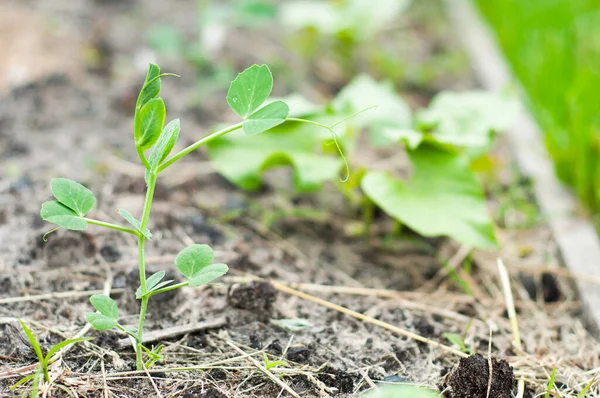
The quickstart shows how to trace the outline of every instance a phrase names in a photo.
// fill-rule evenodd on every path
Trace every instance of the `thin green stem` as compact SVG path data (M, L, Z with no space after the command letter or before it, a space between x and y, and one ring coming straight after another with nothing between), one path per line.
M138 370L143 369L142 350L143 330L149 297L146 296L141 299L137 336L136 355L136 366ZM140 223L140 229L144 230L147 226L151 209L157 177L157 173L151 173L149 177L143 212ZM145 236L142 234L138 234L138 241L139 274L141 290L144 296L147 292L145 265L145 254L144 250L145 242Z
M242 123L236 124L211 134L203 138L179 152L160 165L157 171L158 174L178 160L202 146L217 138L234 131L242 128Z
M139 236L140 232L136 230L109 223L93 219L85 218L86 217L82 218L90 224L92 224L124 232L137 236Z
M136 145L136 149L141 161L143 161L142 162L146 169L150 170L151 168L151 167L144 153L143 149Z

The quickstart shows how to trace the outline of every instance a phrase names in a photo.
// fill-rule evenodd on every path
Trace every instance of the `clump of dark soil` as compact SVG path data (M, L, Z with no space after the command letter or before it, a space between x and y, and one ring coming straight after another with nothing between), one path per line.
M488 385L490 376L488 359L479 354L461 359L457 367L447 375L444 388L446 397L451 398L509 398L516 382L512 368L505 360L492 359L492 380L489 395L488 394Z
M275 303L277 291L269 282L252 282L245 284L240 284L232 285L229 291L228 298L228 304L235 308L247 310L252 312L262 319L268 319L272 311L273 304Z

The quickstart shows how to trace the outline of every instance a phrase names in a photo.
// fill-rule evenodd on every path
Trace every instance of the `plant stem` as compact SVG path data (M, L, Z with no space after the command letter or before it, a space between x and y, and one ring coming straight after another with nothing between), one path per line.
M159 294L163 293L180 288L184 287L189 285L189 281L185 281L178 284L173 285L158 289L151 292L150 297Z
M139 231L132 229L113 224L97 220L86 218L82 218L90 224L92 224L124 232L137 236L141 235L140 234Z
M178 160L202 146L217 138L241 128L243 123L236 124L211 134L203 138L179 152L163 163L160 166L156 172L159 173L171 165Z
M139 370L143 370L142 350L143 330L149 297L142 297L141 302L137 334L136 355L136 368ZM149 177L141 222L140 229L143 230L147 227L157 178L157 173L151 173ZM142 234L138 234L138 249L139 267L140 287L141 285L142 294L147 294L147 289L145 271L145 254L144 249L146 237Z

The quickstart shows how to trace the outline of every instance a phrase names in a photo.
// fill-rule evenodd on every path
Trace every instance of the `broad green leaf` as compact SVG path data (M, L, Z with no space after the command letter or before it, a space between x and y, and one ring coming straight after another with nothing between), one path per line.
M231 83L227 96L227 101L232 110L243 119L246 119L260 107L270 94L272 89L273 83L272 75L267 65L253 65L238 75L235 80Z
M409 154L413 167L413 176L407 183L382 172L372 171L367 173L362 181L361 186L365 194L388 214L424 236L449 236L460 242L477 248L488 249L497 247L493 224L487 210L483 190L476 176L469 168L467 158L459 154L446 152L431 146L422 146Z
M162 131L166 115L166 110L164 102L162 98L153 98L144 105L136 115L134 123L134 131L136 146L144 150L145 150L153 146L157 141Z
M294 169L294 185L297 190L306 192L318 189L326 181L335 179L338 175L343 162L337 157L323 154L323 143L332 138L326 130L313 126L296 122L287 122L259 135L250 137L240 132L235 132L208 143L208 152L214 167L228 180L245 190L256 190L261 188L263 171L276 166L291 165Z
M137 108L139 109L145 105L149 101L157 97L160 92L161 88L161 79L156 77L160 76L160 70L159 66L153 63L150 63L146 78L143 86L140 92L137 103ZM151 80L153 83L148 84Z
M50 222L64 228L72 230L87 230L88 223L71 209L56 201L47 201L42 204L40 214L43 220Z
M138 231L144 235L147 239L152 239L152 234L148 228L146 227L142 232L141 226L141 222L134 217L130 212L124 209L118 209L117 211L119 215L120 215L131 225Z
M86 313L86 320L97 330L102 331L111 329L117 325L117 320L106 316L99 313L95 313L90 312Z
M275 101L261 108L252 114L243 124L243 130L248 135L254 135L263 132L283 123L288 115L289 111L289 107L283 101Z
M164 127L162 132L156 144L153 148L150 156L148 160L151 167L154 170L165 160L172 150L178 138L180 131L180 119L175 119Z
M474 91L470 92L442 92L436 96L428 107L417 114L417 124L432 132L428 138L434 141L444 144L478 148L485 147L492 141L492 133L509 128L514 121L519 111L520 106L518 101L514 98L484 91Z
M200 286L209 283L227 273L228 271L228 265L220 263L216 263L207 266L203 268L192 277L189 282L189 286Z
M214 257L213 250L207 244L194 244L183 249L177 256L175 260L175 264L177 268L187 279L191 279L197 275L202 269L210 265Z
M106 295L102 294L95 294L90 297L90 301L94 308L98 311L103 315L111 319L118 320L118 310L116 302L112 299Z
M422 140L423 133L413 130L411 112L409 106L395 91L391 84L377 82L367 75L361 75L356 77L336 96L331 105L335 112L342 114L353 114L364 110L370 107L377 106L375 109L371 109L351 118L348 123L357 127L368 129L373 144L380 146L385 146L404 140L410 148L416 148Z
M406 385L385 385L375 390L372 390L363 395L364 398L441 398L442 396L438 392L426 387Z
M51 181L51 185L52 193L58 201L72 210L80 216L84 216L94 207L96 200L92 192L81 184L71 180L63 178L53 178Z

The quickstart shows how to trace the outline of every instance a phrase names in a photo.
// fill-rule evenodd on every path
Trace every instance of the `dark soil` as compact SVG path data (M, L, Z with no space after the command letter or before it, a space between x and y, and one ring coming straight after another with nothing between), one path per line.
M495 358L491 359L492 370L491 375L491 385L490 382L490 361L479 354L467 358L461 359L458 365L446 378L444 389L448 398L510 398L516 383L512 368L504 359L499 361Z
M390 219L379 213L368 239L352 232L361 217L330 184L318 195L300 195L289 191L287 171L269 173L263 191L245 195L213 172L202 150L159 178L150 224L155 237L147 246L147 274L166 269L168 279L178 279L173 263L175 253L191 243L208 243L215 249L215 261L228 263L231 273L216 285L155 296L150 302L146 330L158 330L224 317L227 325L219 329L200 331L163 340L165 360L157 364L151 382L145 373L135 373L133 351L116 344L123 336L115 332L87 332L94 340L69 351L53 368L54 382L83 396L154 397L159 389L165 397L277 397L286 395L230 344L263 363L262 349L271 361L288 361L278 375L302 397L352 397L370 388L371 383L416 383L436 386L460 357L277 290L268 282L249 281L255 277L285 281L317 296L450 347L444 333L465 334L468 347L487 353L490 320L499 328L492 343L493 355L513 362L529 360L515 354L495 272L496 252L474 252L467 259L474 269L466 274L458 261L456 270L474 290L467 296L453 278L446 277L443 265L460 251L459 245L444 239L424 239L410 233L394 238ZM198 82L208 79L188 61L156 55L145 43L149 20L175 24L188 39L196 37L195 1L183 0L177 2L0 0L0 28L37 37L62 37L61 46L70 48L77 62L57 51L30 50L30 54L43 54L47 61L21 59L30 67L39 66L26 82L0 81L0 396L10 396L9 388L25 370L36 361L15 320L20 317L30 324L44 350L86 328L85 312L90 311L88 295L111 287L123 324L135 325L137 273L135 242L127 236L93 227L84 233L59 231L41 239L51 227L39 218L40 204L50 198L49 178L60 176L80 181L94 192L99 200L91 216L118 223L117 208L140 214L145 185L132 140L132 108L149 59L157 59L165 71L179 72L183 78L165 81L163 92L170 118L181 117L183 127L178 149L192 143L216 122L234 120L226 108L224 87L207 93ZM434 93L445 88L471 88L477 86L440 13L441 4L416 3L399 24L403 29L387 38L398 43L398 53L408 62L406 84L397 84L413 106L426 103ZM576 317L580 308L568 283L531 276L533 301L523 296L518 302L524 344L534 358L537 392L542 391L546 368L540 370L538 357L560 351L566 371L597 367L593 344ZM317 102L334 94L341 78L322 67L296 74L298 59L283 47L278 26L261 30L228 29L227 39L216 59L238 71L255 62L274 64L277 95L299 90ZM528 229L511 229L512 218L520 220L521 211L502 218L503 257L522 267L558 267L558 257L547 228L539 223ZM477 397L484 380L487 389L487 362L471 366L472 357L446 378L454 397ZM496 161L502 166L494 177L503 189L489 198L494 213L505 203L503 194L514 181L506 155L499 150ZM494 359L493 397L503 397L514 382L507 362ZM445 54L459 64L427 80L418 75L422 65L435 65ZM323 217L284 217L268 225L264 221L294 209L321 209ZM294 332L274 326L270 320L301 319L313 325ZM336 291L335 287L371 289L367 295ZM52 385L51 396L67 396L64 390ZM400 292L395 296L379 297L383 288ZM544 300L559 301L557 307L543 307ZM535 334L542 322L547 333Z

